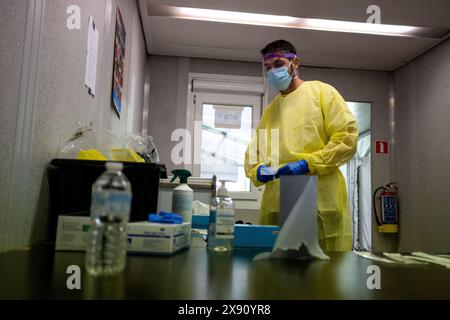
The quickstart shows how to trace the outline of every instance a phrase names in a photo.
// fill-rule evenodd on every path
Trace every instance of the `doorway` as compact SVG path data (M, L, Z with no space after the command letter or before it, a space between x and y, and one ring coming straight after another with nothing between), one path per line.
M371 184L371 137L370 126L371 104L364 102L346 102L349 108L355 116L357 122L359 133L357 151L352 159L346 164L340 167L341 171L345 177L350 208L350 215L352 223L353 249L356 250L371 251L371 245L372 241L371 236L371 217L372 205L371 201L372 197Z

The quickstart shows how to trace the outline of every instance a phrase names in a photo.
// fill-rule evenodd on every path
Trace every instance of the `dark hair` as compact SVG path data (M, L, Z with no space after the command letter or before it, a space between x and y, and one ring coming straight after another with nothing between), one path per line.
M268 44L262 49L260 51L262 55L273 52L280 51L288 53L291 53L298 54L294 45L288 41L281 39L272 42Z

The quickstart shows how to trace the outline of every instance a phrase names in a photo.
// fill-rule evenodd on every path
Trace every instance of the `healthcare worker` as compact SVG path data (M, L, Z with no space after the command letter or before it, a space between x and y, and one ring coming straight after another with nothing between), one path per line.
M279 225L279 209L280 175L301 175L305 174L318 176L318 235L320 244L325 250L336 251L352 250L352 242L349 208L345 180L339 167L352 158L356 150L358 133L356 121L339 92L332 86L319 81L302 81L298 74L299 60L296 49L289 41L277 40L267 45L262 51L267 80L279 93L264 111L256 132L246 152L245 161L245 172L255 186L265 185L258 223L265 225Z

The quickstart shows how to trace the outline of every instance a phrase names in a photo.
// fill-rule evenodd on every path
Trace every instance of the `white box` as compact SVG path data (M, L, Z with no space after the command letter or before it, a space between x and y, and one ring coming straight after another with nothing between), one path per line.
M55 250L74 251L85 251L86 245L88 240L88 236L91 222L90 217L86 216L65 216L61 215L58 217L57 232Z
M134 253L159 254L169 255L190 246L190 237L191 223L186 222L181 224L170 224L152 223L144 221L142 222L132 222L128 223L127 251ZM91 223L90 217L86 216L68 216L60 215L58 218L57 233L55 250L70 251L85 251L88 239L89 231Z
M180 224L167 224L144 222L132 222L128 224L128 238L127 251L133 253L158 254L169 255L188 247L190 244L191 223L187 222Z

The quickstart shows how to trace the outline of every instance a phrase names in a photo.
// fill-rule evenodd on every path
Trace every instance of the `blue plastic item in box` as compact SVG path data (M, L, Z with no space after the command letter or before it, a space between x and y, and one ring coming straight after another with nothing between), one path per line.
M250 225L244 224L235 224L234 237L234 248L268 248L272 249L274 245L278 235L280 229L279 226Z
M199 229L208 229L209 219L209 215L192 215L192 228Z
M148 215L148 221L151 222L161 223L172 224L182 224L183 222L183 217L180 215L173 213L161 211L160 212L159 214L152 214L152 213Z

